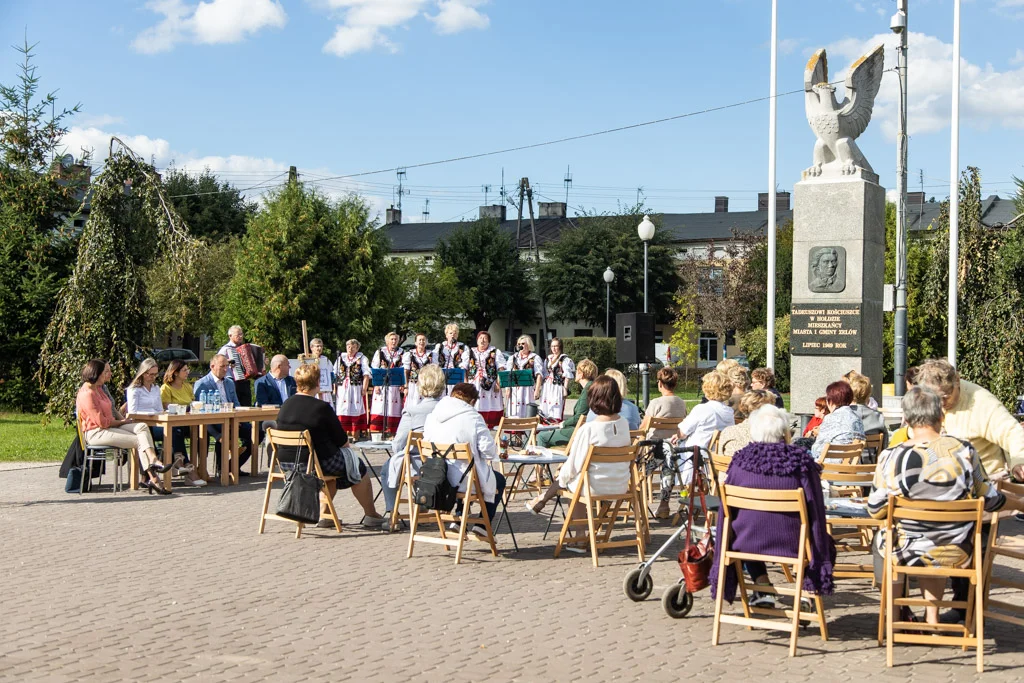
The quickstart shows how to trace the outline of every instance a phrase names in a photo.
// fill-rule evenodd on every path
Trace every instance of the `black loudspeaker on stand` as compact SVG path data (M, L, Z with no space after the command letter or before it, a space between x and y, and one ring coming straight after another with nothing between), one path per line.
M655 352L655 327L654 314L648 313L621 313L616 315L616 363L621 364L652 363L657 360Z

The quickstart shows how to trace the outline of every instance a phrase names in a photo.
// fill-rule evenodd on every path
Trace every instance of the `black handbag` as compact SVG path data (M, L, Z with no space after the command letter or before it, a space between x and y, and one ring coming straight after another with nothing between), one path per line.
M280 517L297 522L312 525L318 523L320 519L320 508L319 495L324 485L324 481L317 477L315 473L307 473L300 470L299 461L300 446L296 453L295 465L285 476L285 481L283 490L277 505L276 514Z

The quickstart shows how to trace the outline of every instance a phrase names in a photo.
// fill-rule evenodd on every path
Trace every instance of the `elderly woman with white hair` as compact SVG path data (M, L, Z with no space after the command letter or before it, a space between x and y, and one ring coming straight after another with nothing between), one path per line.
M757 489L784 490L802 489L806 499L811 551L803 589L818 594L831 594L833 587L833 565L835 558L835 546L826 526L826 516L820 478L820 467L806 449L789 443L791 436L787 413L773 405L764 405L753 412L747 419L752 441L733 456L726 474L726 484ZM800 532L800 518L785 514L747 510L741 510L732 515L730 526L732 551L779 556L795 557L799 546ZM746 562L745 568L756 584L770 585L765 564L760 562ZM734 599L738 581L732 566L727 571L724 587L724 598L731 603ZM751 604L757 606L775 606L773 594L755 591ZM713 594L717 592L719 562L713 564L710 578ZM722 538L723 514L718 521L718 538Z
M323 355L324 349L324 341L320 338L313 338L309 343L309 357L318 365L321 375L318 397L333 406L333 367L327 356Z
M403 405L402 400L402 394L405 388L403 384L396 384L385 387L381 386L374 387L370 409L369 431L373 434L385 432L393 434L397 429L399 423ZM371 369L383 369L392 370L398 368L403 368L403 353L399 345L399 338L397 333L391 332L385 336L385 345L377 350L374 354L370 364Z
M508 371L532 371L534 378L534 386L514 386L505 389L508 400L507 416L515 418L529 417L529 405L540 398L543 383L546 373L544 361L534 351L534 346L531 336L523 335L517 339L516 353L507 360L504 369Z

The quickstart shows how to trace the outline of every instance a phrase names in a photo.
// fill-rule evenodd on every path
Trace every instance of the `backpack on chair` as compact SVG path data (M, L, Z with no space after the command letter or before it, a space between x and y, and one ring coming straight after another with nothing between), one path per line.
M431 443L432 454L430 458L423 458L418 480L414 484L414 491L416 503L420 505L422 509L436 510L442 512L451 512L457 500L458 486L453 486L448 479L448 454L453 451L455 445L449 445L446 451L441 455ZM468 466L459 482L460 486L469 470ZM469 466L473 466L474 462L470 461Z

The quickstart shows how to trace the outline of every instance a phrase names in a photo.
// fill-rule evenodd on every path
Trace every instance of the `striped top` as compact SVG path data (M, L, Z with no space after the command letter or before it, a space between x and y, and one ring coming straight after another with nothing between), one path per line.
M880 519L886 516L889 496L900 496L915 500L950 501L985 498L985 511L994 511L1002 508L1006 501L1005 496L985 477L977 451L969 443L944 434L932 442L914 445L908 443L883 451L879 458L868 503L868 511L873 518ZM947 545L962 545L969 540L973 525L969 522L928 522L913 520L902 520L899 524L901 535L916 540L915 544L926 545L936 548Z

